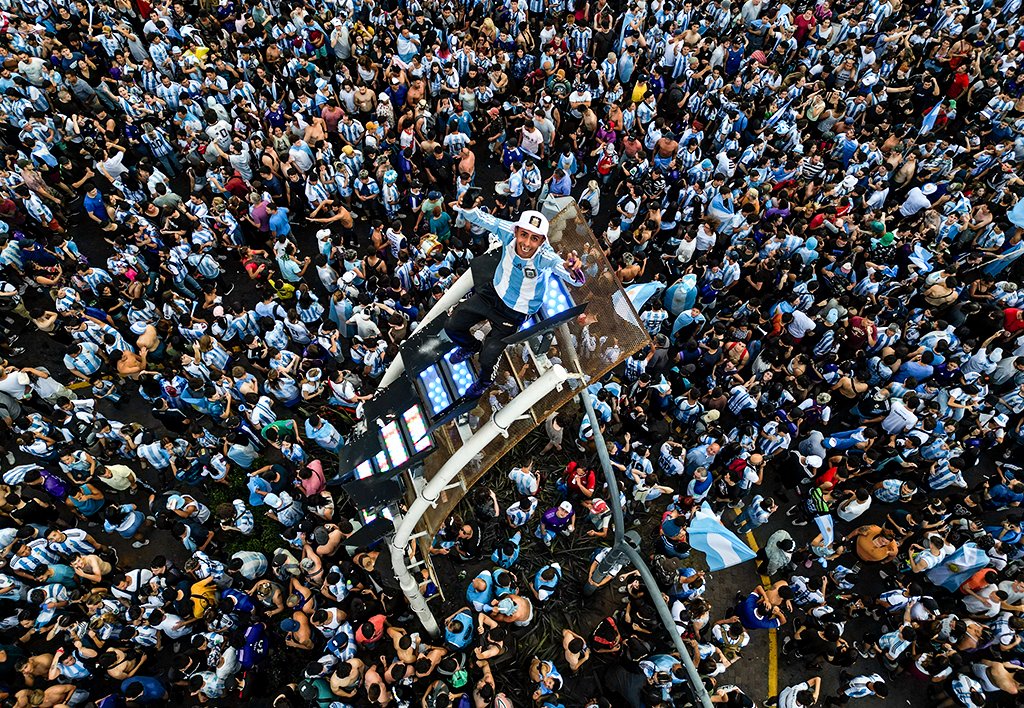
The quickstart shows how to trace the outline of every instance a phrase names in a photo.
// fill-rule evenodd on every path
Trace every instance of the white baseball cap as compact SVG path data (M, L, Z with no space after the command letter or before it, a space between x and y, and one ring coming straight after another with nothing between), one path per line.
M547 218L538 211L532 210L527 210L522 213L514 226L547 237L549 228L549 223Z
M804 458L806 465L812 468L816 469L822 467L823 461L821 457L817 455L809 455Z

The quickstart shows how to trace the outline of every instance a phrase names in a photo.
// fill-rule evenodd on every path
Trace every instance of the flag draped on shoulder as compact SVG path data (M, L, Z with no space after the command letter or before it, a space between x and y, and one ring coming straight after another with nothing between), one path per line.
M665 289L665 283L659 282L651 282L647 283L638 283L630 285L625 289L627 296L633 305L637 312L640 312L649 301Z

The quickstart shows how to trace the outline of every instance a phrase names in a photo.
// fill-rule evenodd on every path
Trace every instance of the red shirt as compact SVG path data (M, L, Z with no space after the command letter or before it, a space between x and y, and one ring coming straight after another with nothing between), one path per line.
M849 340L852 345L859 349L866 346L871 338L877 338L877 327L874 323L859 316L855 316L850 319L850 325Z
M807 35L815 28L817 21L813 15L809 18L805 17L805 15L801 13L794 21L795 26L794 35L798 42L802 42Z
M1022 319L1022 313L1024 313L1020 308L1006 308L1004 311L1004 329L1010 333L1015 333L1024 329L1024 319Z
M957 99L962 93L968 89L970 82L970 78L968 74L963 72L957 72L954 76L953 80L947 92L947 96L953 99Z
M367 636L363 629L363 623L355 632L355 636L357 643L361 645L370 644L374 644L382 638L384 633L386 618L382 613L371 617L364 622L372 626L373 630L371 636Z

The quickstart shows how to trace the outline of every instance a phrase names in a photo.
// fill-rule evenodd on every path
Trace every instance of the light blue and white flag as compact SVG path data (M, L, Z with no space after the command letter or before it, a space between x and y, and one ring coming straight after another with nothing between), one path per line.
M914 245L911 255L907 258L924 274L930 273L933 269L931 261L933 255L918 243Z
M941 99L924 117L919 133L921 135L925 135L933 129L938 118L943 102Z
M793 102L793 98L790 98L776 111L767 119L762 128L766 130L772 127L784 117L790 106Z
M1024 228L1024 198L1016 203L1014 207L1008 212L1007 217L1009 221L1019 228Z
M692 547L704 553L710 570L714 572L754 559L756 554L734 533L724 526L705 501L696 513L688 528L689 542Z
M628 297L636 311L640 312L648 302L666 288L665 283L659 282L651 282L649 283L638 283L627 286L625 290Z
M816 516L814 519L818 527L822 537L822 546L827 548L831 546L834 540L834 523L832 517L827 514L823 516Z
M934 584L942 587L951 592L957 590L962 583L967 580L979 569L989 564L991 560L984 551L971 541L966 544L944 559L942 563L926 573L927 578Z
M678 316L681 312L692 308L696 302L697 288L697 276L693 274L687 274L666 289L664 299L665 308L674 316Z

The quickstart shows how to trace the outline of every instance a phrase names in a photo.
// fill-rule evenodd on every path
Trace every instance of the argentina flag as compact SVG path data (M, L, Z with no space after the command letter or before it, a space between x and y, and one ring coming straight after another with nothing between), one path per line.
M754 559L756 554L734 533L725 527L705 501L696 513L688 529L690 546L704 553L710 570L714 572Z
M925 135L933 129L938 118L943 102L941 99L924 117L922 123L919 133L921 135Z
M640 312L651 299L663 291L666 287L665 283L659 282L651 282L647 283L638 283L630 285L625 288L626 294L636 311Z

